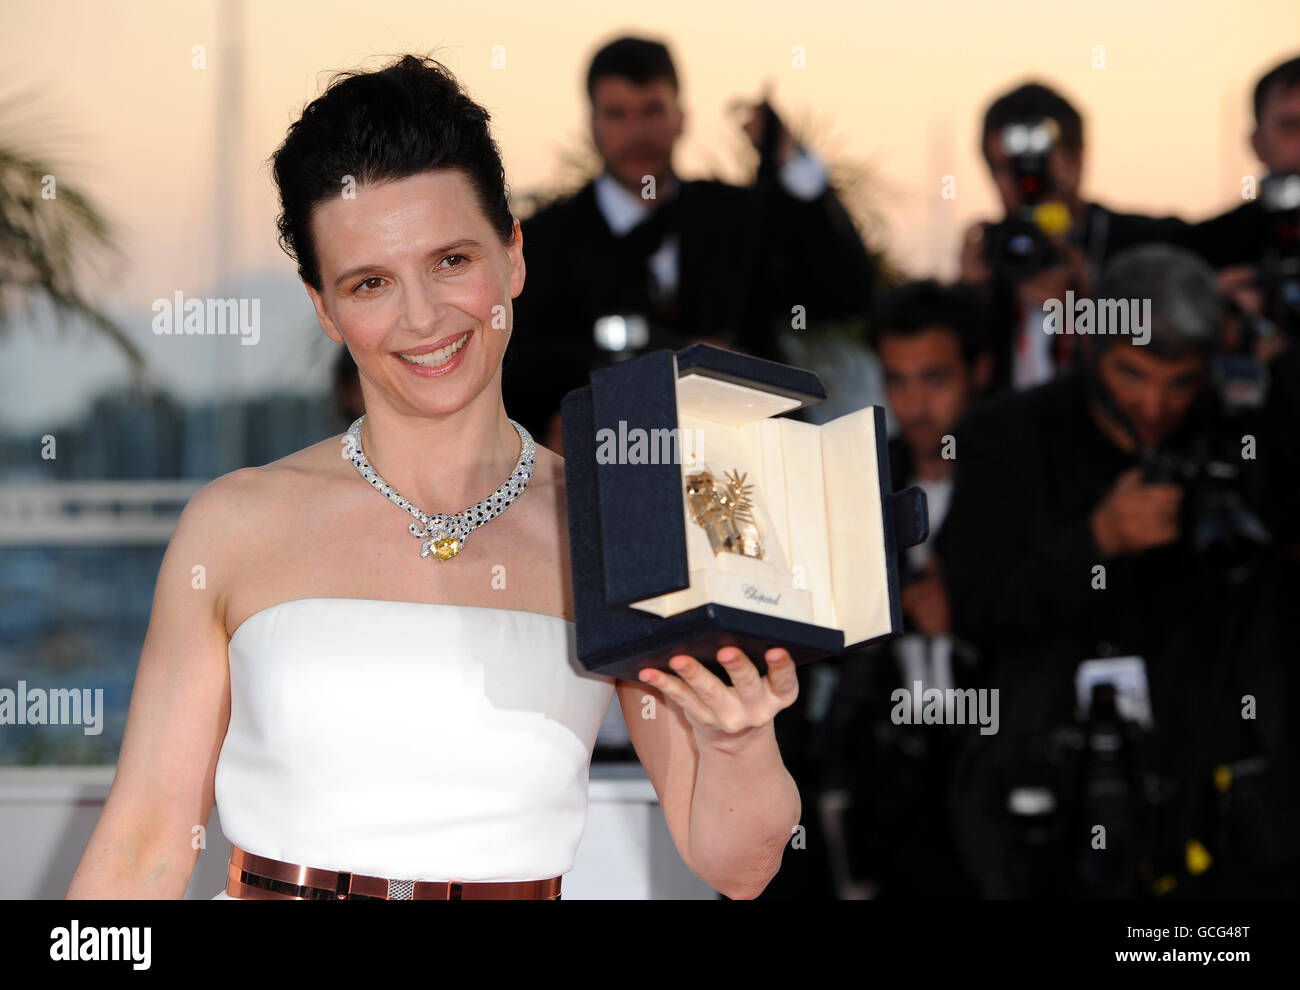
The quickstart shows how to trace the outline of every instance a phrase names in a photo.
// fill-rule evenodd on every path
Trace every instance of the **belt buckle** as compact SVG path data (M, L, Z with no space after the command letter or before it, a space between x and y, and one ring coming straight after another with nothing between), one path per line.
M396 900L430 899L463 900L463 882L455 881L421 881L388 879L385 899ZM369 894L354 890L354 873L339 871L336 884L335 899L354 899L375 897L373 893ZM417 891L424 895L417 897Z
M414 882L409 880L401 880L389 879L387 889L387 899L394 900L404 900L413 899L413 894Z

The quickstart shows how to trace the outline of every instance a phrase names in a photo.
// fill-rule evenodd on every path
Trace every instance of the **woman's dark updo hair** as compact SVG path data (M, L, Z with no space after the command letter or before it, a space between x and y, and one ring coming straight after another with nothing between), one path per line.
M476 192L480 207L504 245L512 243L514 224L500 151L489 130L490 114L466 94L450 71L434 59L409 54L374 72L350 71L336 73L324 93L309 103L271 159L282 211L277 220L281 246L297 263L300 276L319 292L323 285L309 221L316 204L342 194L344 176L352 176L357 186L448 169L460 169Z

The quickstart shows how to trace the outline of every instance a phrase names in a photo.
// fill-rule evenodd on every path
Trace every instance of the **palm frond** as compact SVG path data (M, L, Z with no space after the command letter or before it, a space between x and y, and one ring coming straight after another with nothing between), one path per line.
M105 337L128 360L136 385L144 371L145 357L115 320L88 300L84 285L105 262L120 260L123 255L108 221L89 197L64 178L68 168L51 149L51 130L28 122L34 102L19 94L0 99L0 334L12 327L15 304L24 302L27 313L36 299L47 299L62 320L74 316ZM14 135L23 133L22 144Z

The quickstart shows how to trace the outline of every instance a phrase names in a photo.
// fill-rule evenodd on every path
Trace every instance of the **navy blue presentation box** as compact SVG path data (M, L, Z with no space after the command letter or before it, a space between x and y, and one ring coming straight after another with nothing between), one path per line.
M578 657L587 671L633 680L644 666L667 670L670 656L688 653L729 683L714 655L724 646L737 646L765 673L764 650L783 646L800 665L902 632L897 554L929 536L925 495L918 487L893 493L889 473L884 410L874 405L818 426L783 415L827 398L822 382L813 372L702 343L678 351L660 350L591 373L590 385L568 392L561 405ZM682 458L646 458L645 447L628 453L629 438L668 436L697 439L699 451L714 450L716 473L735 468L757 485L766 540L764 562L734 560L734 553L711 554L704 529L692 521L684 483L689 469ZM745 567L760 568L768 584L743 577Z

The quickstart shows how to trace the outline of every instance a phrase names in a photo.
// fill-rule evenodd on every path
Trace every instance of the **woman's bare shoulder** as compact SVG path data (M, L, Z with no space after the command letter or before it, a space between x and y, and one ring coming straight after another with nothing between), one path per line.
M181 526L205 531L215 535L241 534L240 542L247 543L271 515L281 515L298 500L320 492L327 482L338 477L340 458L339 436L334 436L263 465L241 468L220 476L201 487L190 500L181 516Z

